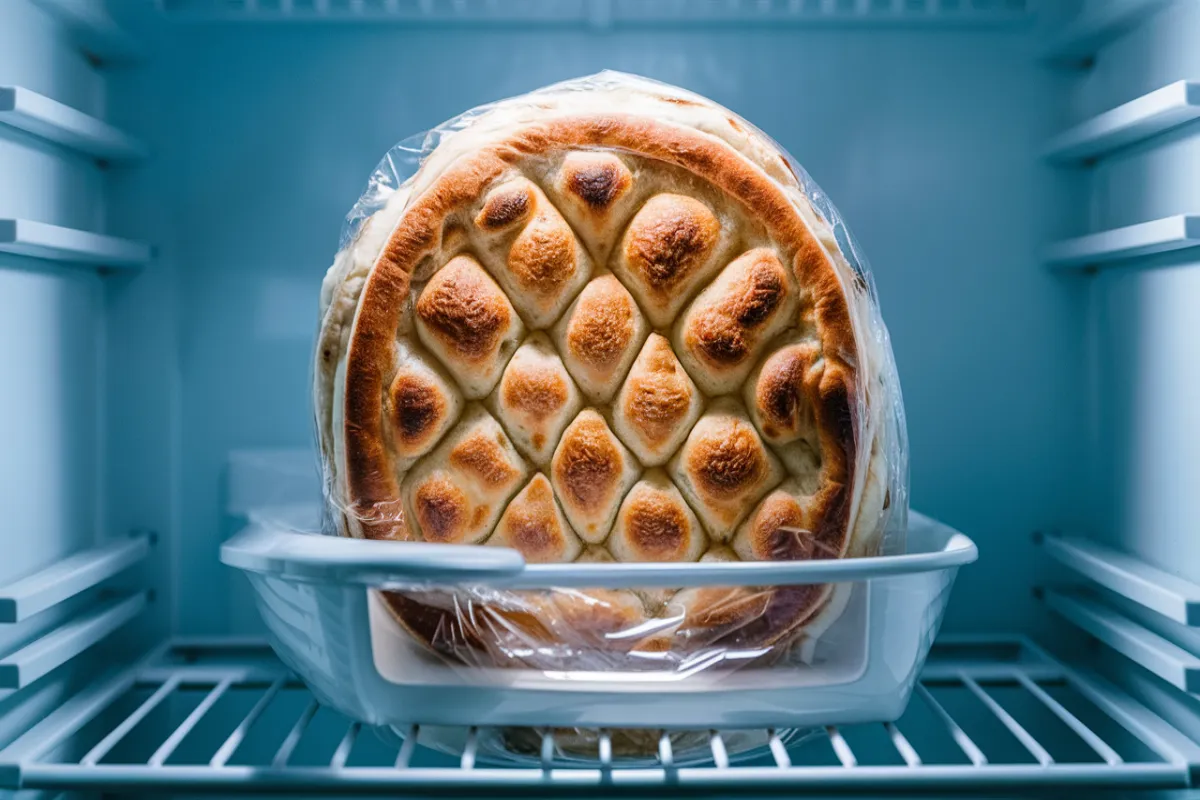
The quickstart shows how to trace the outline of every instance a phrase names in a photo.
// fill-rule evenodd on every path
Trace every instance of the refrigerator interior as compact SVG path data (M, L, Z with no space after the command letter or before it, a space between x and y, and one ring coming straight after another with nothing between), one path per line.
M403 792L447 788L553 793L626 785L650 793L683 785L730 792L841 791L1054 791L1078 785L1177 790L1200 785L1200 543L1191 501L1200 482L1200 263L1200 126L1200 4L1186 0L794 0L534 0L509 4L471 0L9 0L0 7L0 328L6 389L0 402L0 491L7 522L0 565L0 791L240 791ZM898 364L908 420L913 507L972 536L981 558L962 573L917 697L899 725L828 731L789 748L779 740L749 765L729 767L718 735L706 765L674 768L668 746L653 770L501 770L372 736L323 708L271 657L246 579L218 562L218 548L258 505L319 499L309 385L318 293L344 217L387 148L472 106L606 68L638 73L701 93L747 117L791 151L838 206L871 263Z

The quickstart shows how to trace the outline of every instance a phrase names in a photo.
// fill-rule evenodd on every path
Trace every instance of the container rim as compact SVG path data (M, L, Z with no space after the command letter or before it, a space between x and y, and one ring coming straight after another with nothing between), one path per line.
M859 581L953 569L974 562L979 555L975 543L966 535L916 512L911 512L905 554L856 558L777 562L739 562L528 564L517 550L505 547L365 540L291 530L261 520L253 522L221 545L221 562L244 571L299 582L357 585L386 589L487 585L513 589L586 588L669 588L678 587L799 585Z

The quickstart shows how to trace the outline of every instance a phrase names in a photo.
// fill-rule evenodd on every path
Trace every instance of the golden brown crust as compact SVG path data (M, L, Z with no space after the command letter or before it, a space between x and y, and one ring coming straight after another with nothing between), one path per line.
M598 262L606 262L617 238L612 232L612 227L624 219L634 201L633 178L629 168L617 154L611 152L573 150L565 155L553 181L553 188L561 203L562 211Z
M459 256L438 271L422 293L416 304L417 316L428 330L465 361L482 362L492 357L503 331L509 324L511 311L506 298L480 268L468 256Z
M531 184L527 181L514 181L497 187L490 192L485 200L483 208L476 217L475 224L482 229L493 232L504 230L520 222L526 221L532 213L535 201Z
M406 466L433 448L457 418L462 406L461 396L454 384L432 361L412 348L404 346L400 355L398 366L385 398L385 412L391 432L391 440L398 464Z
M490 402L490 407L520 450L537 464L542 465L549 461L563 430L580 409L583 401L580 393L544 334L538 333L530 337L517 351L509 362Z
M681 504L670 503L658 498L639 497L628 507L626 527L630 549L639 552L645 561L676 561L685 553L689 531L687 518Z
M432 382L415 375L403 372L397 374L389 390L397 452L421 451L423 446L431 440L437 428L437 421L446 415L446 403Z
M772 249L760 247L744 253L726 267L716 281L702 292L682 318L677 342L688 367L697 375L702 388L711 393L722 394L733 391L750 370L768 339L789 323L795 294L787 271Z
M628 290L612 275L604 275L596 278L586 285L573 305L564 316L556 331L559 347L568 370L593 401L607 401L616 392L646 333L646 325L638 308Z
M800 383L803 402L813 408L824 481L805 506L815 536L849 528L851 484L855 472L856 346L852 317L837 272L789 199L771 179L725 143L702 133L646 118L611 114L559 118L532 124L452 164L420 196L413 198L369 277L358 308L346 358L343 432L346 484L356 507L380 509L396 503L401 491L383 433L386 380L391 380L396 333L412 275L444 246L448 217L471 205L524 158L564 150L618 150L690 172L730 198L766 232L801 292L797 300L821 373ZM659 195L643 204L627 228L616 259L640 277L649 313L660 326L669 320L670 303L683 303L716 267L702 262L722 249L723 234L711 208L692 197ZM693 461L678 470L687 485L686 497L703 516L722 516L697 499L752 498L751 505L770 488L779 466L771 454L755 455L739 434L731 447L709 447L714 455L703 465ZM820 588L797 587L773 591L755 619L724 635L728 642L776 641L802 625L821 603ZM435 330L447 348L471 354L484 348L473 340L481 336L497 351L486 312L481 325L467 332L443 320L468 318L443 296L430 316L417 308L418 329ZM528 221L528 214L495 210L485 221L511 228ZM362 528L367 535L394 535L400 521L368 520ZM399 614L414 631L430 614L409 604ZM713 597L695 601L694 618L715 621ZM588 208L604 206L587 200L588 190L572 189L571 171L566 170L566 191ZM618 171L611 207L629 201ZM758 312L752 308L740 316L751 329ZM607 184L597 170L595 200ZM570 514L555 469L553 483ZM416 633L428 641L433 634L427 629ZM746 512L730 515L736 523Z
M665 325L693 288L713 271L721 236L721 225L711 209L705 203L688 196L664 193L652 197L638 210L626 230L614 268L632 287L644 304L647 315L657 325Z
M522 553L527 561L537 563L573 561L583 546L568 524L557 503L550 482L545 475L539 473L510 501L493 534L487 541L487 545L511 547Z
M415 538L441 542L476 543L488 537L506 503L525 481L528 470L499 424L485 411L477 405L469 407L460 422L435 449L426 455L410 470L404 485Z
M628 294L613 277L609 276L588 286L575 314L570 318L566 339L570 353L579 361L597 371L612 369L634 338L636 308Z
M433 275L420 294L415 305L416 330L424 346L434 353L456 379L468 397L481 398L494 386L507 357L515 348L523 326L506 295L476 260L466 255L455 257ZM354 342L360 341L356 332ZM363 321L361 308L359 322ZM347 387L351 386L348 374Z
M425 540L433 542L454 543L463 541L468 527L471 510L465 495L448 479L440 475L419 485L414 493L415 518Z
M676 450L700 414L702 399L695 385L676 357L667 339L658 334L651 334L634 364L616 400L614 407L614 428L622 439L646 466L654 466L664 464Z
M593 213L603 214L613 207L616 200L628 192L632 183L632 176L628 169L615 155L607 153L577 153L568 155L561 168L561 187L570 195L576 198Z
M501 442L497 438L482 431L476 431L458 443L450 452L450 464L458 469L467 479L475 481L489 488L499 487L511 482L519 473L507 457Z
M509 252L508 259L508 268L515 277L517 285L527 293L542 297L552 297L574 276L579 267L574 236L561 219L547 215L534 220L517 238Z
M714 403L693 428L683 446L671 462L671 474L715 539L724 542L733 534L733 529L759 498L782 479L782 470L738 405L728 398Z
M581 537L592 543L603 541L609 530L615 510L636 473L628 453L598 413L586 408L566 429L552 459L552 481L566 513Z
M814 373L813 368L820 357L819 345L815 341L787 346L770 355L763 363L757 379L749 384L752 398L752 415L757 416L762 434L770 441L781 444L793 441L815 426L809 398L816 394L820 373Z
M699 558L707 542L698 521L677 489L660 470L650 472L629 491L618 513L617 523L607 544L610 551L617 560L659 562L694 561Z
M548 369L515 371L509 379L502 379L501 388L501 397L504 404L532 416L550 414L560 410L568 400L568 386L559 373Z

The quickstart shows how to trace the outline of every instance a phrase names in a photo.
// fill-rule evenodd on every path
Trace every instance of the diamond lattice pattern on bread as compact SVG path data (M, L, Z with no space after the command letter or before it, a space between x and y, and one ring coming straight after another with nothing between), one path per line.
M376 538L507 546L521 551L529 562L753 560L827 558L872 552L883 494L878 441L863 441L871 359L862 349L848 270L779 154L716 106L700 104L696 113L661 98L663 117L612 112L556 113L496 126L452 159L423 170L371 268L342 268L327 304L317 382L326 412L321 435L346 534ZM563 632L535 621L543 613L605 635L661 618L674 621L642 639L611 646L660 650L676 647L685 629L693 641L766 645L794 635L828 604L828 591L799 587L762 592L719 590L597 592L531 605L524 625L551 640ZM410 597L391 603L400 621L421 638L433 643L451 611Z

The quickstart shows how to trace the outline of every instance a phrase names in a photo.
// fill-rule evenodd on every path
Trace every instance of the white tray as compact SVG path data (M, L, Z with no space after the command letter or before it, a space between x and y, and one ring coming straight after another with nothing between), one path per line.
M293 524L270 521L272 514L252 515L252 523L222 546L222 561L247 572L276 651L324 703L360 721L404 731L420 723L423 743L429 726L557 726L581 728L657 728L690 729L789 728L895 720L901 715L939 626L958 568L975 560L978 552L970 538L922 515L911 513L906 555L804 562L673 564L527 565L518 552L503 548L370 541L294 532ZM494 586L506 588L785 585L831 583L846 606L841 616L804 655L765 667L704 671L684 676L673 673L575 673L453 666L418 645L383 611L375 589L416 583L440 586Z

